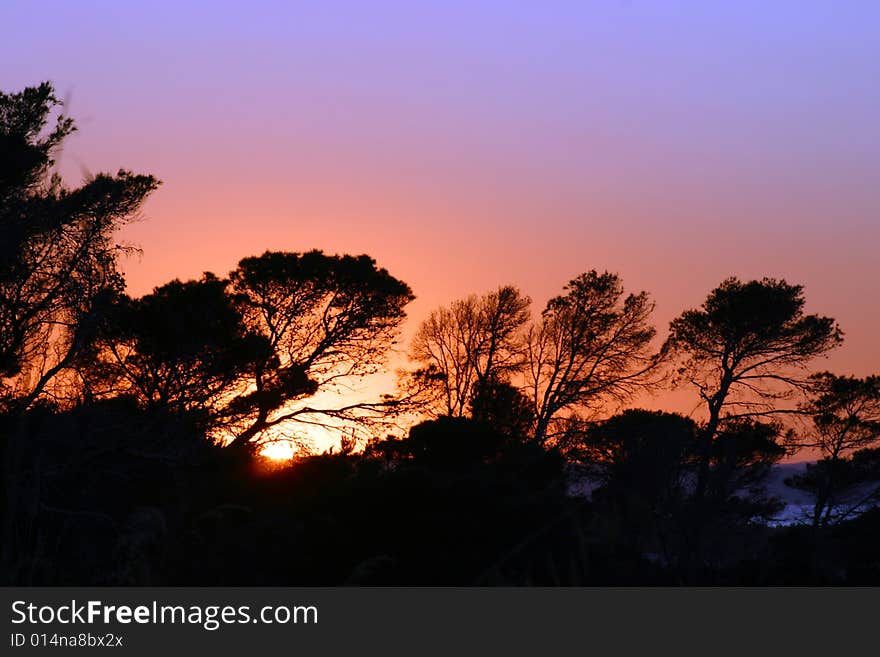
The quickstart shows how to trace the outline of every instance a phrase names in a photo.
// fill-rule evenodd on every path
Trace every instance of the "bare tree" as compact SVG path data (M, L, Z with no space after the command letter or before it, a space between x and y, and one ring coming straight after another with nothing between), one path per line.
M610 400L621 401L649 383L648 375L655 367L658 359L651 353L650 346L656 330L648 323L653 306L645 292L626 295L620 277L615 273L590 271L575 278L565 288L565 294L549 300L539 322L529 330L527 344L528 366L526 387L535 404L535 439L543 441L553 438L553 423L563 419L562 413L574 411L596 411Z
M414 360L439 373L441 405L444 414L452 416L466 416L477 387L487 385L491 382L504 382L524 366L524 347L521 329L529 318L530 299L513 286L504 286L481 296L473 295L436 310L420 325L413 342L411 355Z

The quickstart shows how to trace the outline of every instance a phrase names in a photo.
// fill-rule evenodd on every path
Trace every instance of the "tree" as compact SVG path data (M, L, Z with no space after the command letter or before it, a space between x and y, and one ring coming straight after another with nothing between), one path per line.
M513 286L504 286L481 296L473 295L436 310L420 325L413 342L411 358L438 373L444 414L455 417L465 416L477 385L485 384L489 381L504 382L523 366L523 353L520 330L529 318L530 299Z
M41 488L47 486L48 471L58 472L64 467L43 469L33 464L41 464L46 440L33 447L34 427L52 402L65 402L62 381L78 359L91 348L108 302L123 289L123 280L116 264L120 253L126 251L114 243L115 232L134 217L146 197L160 184L155 178L120 170L116 175L100 174L83 182L79 187L67 187L53 170L56 153L75 128L73 121L64 115L50 83L44 83L17 93L0 93L0 457L4 465L0 501L3 541L1 561L5 573L15 558L28 553L32 536L43 536Z
M248 333L233 297L227 293L228 282L206 272L201 280L184 282L175 279L137 300L121 294L108 309L92 357L83 360L80 373L88 397L127 395L135 397L143 406L179 413L198 413L206 427L215 423L220 410L228 401L228 392L238 379L254 371L256 365L272 354L263 336Z
M708 495L713 501L724 504L734 497L754 505L743 516L743 520L769 515L776 510L776 502L765 499L763 484L772 466L787 453L784 445L785 429L781 423L763 421L753 418L740 418L724 423L714 442L711 457L711 473L708 483ZM694 455L694 462L699 463L699 448Z
M464 417L442 416L436 419L427 420L411 427L406 438L391 437L370 443L370 453L380 454L386 459L397 462L411 463L433 469L460 471L481 466L498 458L508 441L503 435L490 425Z
M159 183L154 177L121 170L115 175L99 174L76 188L66 188L57 174L51 174L54 154L74 128L72 120L60 113L47 133L51 113L60 105L49 82L13 94L0 93L0 379L0 410L26 409L45 392L48 385L88 348L107 300L124 287L117 265L118 254L123 250L113 242L114 233L134 216L146 197Z
M623 540L640 551L659 552L667 564L677 569L683 578L692 577L691 569L696 561L704 568L711 557L721 560L733 543L733 538L748 535L748 524L758 517L768 517L780 509L776 500L767 497L761 485L771 465L784 455L785 450L778 442L780 426L748 419L728 424L713 445L711 478L707 500L695 499L694 480L699 464L699 425L689 418L676 414L643 410L628 410L606 420L589 425L570 455L593 471L602 485L592 494L598 512L617 540ZM694 511L709 510L698 517ZM705 532L704 522L712 528Z
M321 406L299 403L319 392L335 391L357 379L380 371L405 315L404 307L414 298L409 287L380 267L369 256L330 256L316 250L303 253L267 252L258 257L244 258L230 275L230 289L249 333L264 338L268 354L241 378L223 415L235 434L231 446L246 446L269 429L291 421L322 424L329 420L364 422L388 412L400 401L388 398L373 402L354 402L342 405Z
M568 457L586 468L601 485L591 496L606 526L610 527L613 540L624 542L640 552L660 552L668 563L675 563L681 548L678 544L687 507L697 429L692 419L677 414L631 409L589 426L579 435L579 439Z
M622 401L649 382L646 376L656 367L657 359L649 350L656 330L648 323L653 306L645 292L626 295L619 275L607 272L599 273L594 270L576 277L565 288L565 294L550 299L539 322L529 330L527 342L527 387L535 406L535 438L540 441L551 439L555 434L552 426L564 411L580 410L597 411L609 400Z
M810 361L828 352L842 342L842 332L832 318L804 313L803 286L790 285L783 280L766 279L743 282L736 278L729 278L711 292L700 308L687 311L671 322L670 335L665 347L679 362L678 375L696 388L706 407L708 418L701 431L701 465L697 480L697 498L706 493L714 441L718 436L722 423L781 412L773 404L808 384L803 372Z
M876 447L880 446L880 376L871 376L863 378L836 375L825 371L811 377L812 386L808 402L800 409L809 416L811 427L807 434L797 437L796 447L819 450L822 458L816 463L808 466L804 475L791 478L787 483L795 487L810 491L815 498L811 522L814 529L834 523L847 517L880 494L880 490L875 484L864 490L866 482L876 482L878 475Z
M880 376L871 376L863 378L835 375L828 372L813 374L810 400L801 407L810 417L813 425L812 440L799 446L820 449L823 457L833 459L848 455L857 450L874 446L880 439Z
M327 425L335 421L367 422L383 417L400 404L396 398L318 407L305 402L312 396L351 385L353 380L379 371L404 317L404 306L413 298L408 286L383 270L368 256L328 256L317 250L304 253L266 252L262 256L245 258L226 280L207 272L200 281L173 281L136 300L120 297L109 316L94 360L83 367L90 390L103 385L103 395L133 394L147 407L159 406L178 412L197 412L213 437L234 447L245 447L261 441L269 429L291 422Z
M677 414L637 409L630 409L608 419L590 425L583 435L577 450L573 455L578 462L595 467L603 484L632 491L647 503L660 503L671 496L683 497L688 477L689 464L696 439L697 428L692 419Z
M502 435L523 440L531 437L534 424L534 413L532 401L511 383L488 380L474 386L473 394L469 406L470 417L491 426Z

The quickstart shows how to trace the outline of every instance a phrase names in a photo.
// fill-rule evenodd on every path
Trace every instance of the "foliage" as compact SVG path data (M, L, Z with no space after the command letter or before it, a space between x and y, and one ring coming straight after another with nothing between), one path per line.
M671 322L666 348L679 358L679 379L695 387L708 408L711 430L715 430L723 409L733 408L731 415L748 416L772 409L769 402L783 398L793 387L803 387L807 382L803 374L805 366L815 358L826 354L842 342L842 332L832 318L804 313L803 287L768 278L746 282L730 277L709 293L701 308L686 311Z
M551 299L547 304L540 322L529 330L527 347L528 367L526 387L534 403L536 421L535 436L540 442L554 437L553 423L564 411L581 410L595 411L610 402L625 400L648 383L647 376L654 368L658 360L650 353L650 345L656 330L648 322L653 306L646 293L626 294L619 276L610 272L599 273L593 270L574 279L565 287L565 294Z
M819 450L822 458L816 463L808 466L804 475L793 477L787 482L794 487L810 492L815 498L811 524L816 529L844 519L880 498L880 488L876 485L880 476L880 462L876 459L880 445L880 377L874 376L862 378L835 375L824 371L813 376L810 397L801 409L810 419L811 426L804 434L792 438L797 447Z
M176 280L156 288L152 293L135 300L121 294L105 313L101 331L92 358L82 362L81 375L90 396L100 397L132 395L147 407L159 407L176 412L200 411L207 422L214 421L225 402L223 396L238 379L254 369L270 352L264 338L247 332L239 312L226 290L228 282L208 273L201 280L184 282Z
M247 331L263 339L269 348L268 354L240 380L236 394L227 408L229 421L237 427L233 445L246 445L267 430L289 421L324 422L328 419L366 421L384 414L395 405L393 400L347 404L333 407L295 406L289 404L323 391L333 391L353 380L379 371L405 317L405 306L414 298L409 286L392 276L369 256L330 256L316 250L304 253L266 252L262 256L243 259L230 275L230 289L241 311Z
M700 498L706 493L714 443L724 422L785 412L775 404L809 383L803 372L810 361L827 353L842 342L842 332L832 318L804 313L803 287L768 278L745 282L729 277L711 292L700 308L686 311L671 322L669 336L665 348L679 364L678 378L696 388L706 408L708 419L701 432L701 465L697 481L697 493Z
M62 114L56 117L52 128L45 132L53 110L60 105L50 84L46 83L12 94L0 93L0 374L5 380L0 386L0 409L24 409L34 403L79 354L89 347L108 298L122 290L124 284L116 265L120 248L112 241L116 230L132 219L147 195L159 185L152 176L138 175L122 170L115 175L99 174L76 188L65 187L58 175L50 175L54 154L74 128L73 121Z

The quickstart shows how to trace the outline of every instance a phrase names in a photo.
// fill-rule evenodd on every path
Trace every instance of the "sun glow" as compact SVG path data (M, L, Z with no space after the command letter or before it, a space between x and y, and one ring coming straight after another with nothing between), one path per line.
M307 454L318 454L332 450L338 450L343 439L355 441L360 448L371 438L388 433L388 428L372 427L318 413L307 413L266 430L260 438L259 455L280 463ZM395 389L396 381L393 368L389 366L388 370L347 382L347 385L337 384L310 397L305 403L314 408L340 408L363 402L380 400L384 392ZM293 411L305 402L299 401L290 404L285 410Z
M339 448L342 438L351 434L351 429L343 424L336 426L324 426L302 422L292 421L268 430L263 435L258 451L261 456L275 461L288 461L297 456L312 454L318 454Z
M299 450L299 448L292 441L278 441L267 444L260 449L260 455L266 458L276 461L290 461Z

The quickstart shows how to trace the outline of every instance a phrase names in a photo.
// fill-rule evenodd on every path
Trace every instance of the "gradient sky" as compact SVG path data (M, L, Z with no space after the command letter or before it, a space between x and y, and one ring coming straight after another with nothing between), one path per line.
M836 316L846 332L846 345L823 366L859 375L880 371L880 250L880 3L871 1L587 2L206 2L184 7L168 2L5 2L0 5L0 87L7 91L52 79L81 128L64 149L60 168L72 183L88 172L126 168L154 174L165 182L144 208L144 219L122 235L145 252L124 266L133 295L176 277L195 277L205 270L227 273L241 257L271 249L369 253L416 292L408 331L428 310L460 296L512 282L542 304L576 274L592 268L617 270L628 288L649 290L658 304L655 317L662 336L670 318L700 302L725 276L776 276L805 285L809 311Z

